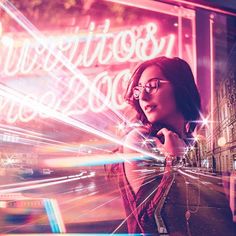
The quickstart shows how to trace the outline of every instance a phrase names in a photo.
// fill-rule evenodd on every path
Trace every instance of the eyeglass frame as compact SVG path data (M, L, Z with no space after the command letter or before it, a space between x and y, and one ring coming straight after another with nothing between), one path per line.
M148 80L145 84L146 85L138 85L132 88L133 96L133 97L135 100L139 100L140 98L141 93L142 95L142 93L144 89L146 93L150 95L155 94L158 90L160 86L161 81L163 83L170 83L170 81L161 79L159 78L152 78ZM156 80L156 86L154 87L149 87L151 86L148 87L147 84L150 83L151 80ZM139 93L138 97L135 97L134 94L134 90L137 89L137 88L139 89L135 91L139 91ZM147 88L155 89L157 91L152 92L148 92L147 89Z

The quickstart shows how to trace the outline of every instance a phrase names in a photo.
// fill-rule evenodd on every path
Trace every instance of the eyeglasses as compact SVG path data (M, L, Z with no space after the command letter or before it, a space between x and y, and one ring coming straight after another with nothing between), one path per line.
M133 95L134 99L139 100L140 98L141 93L142 93L144 89L146 93L150 95L156 93L158 90L160 86L160 83L170 83L170 81L158 79L159 78L154 78L150 80L143 86L139 85L134 87L133 90Z

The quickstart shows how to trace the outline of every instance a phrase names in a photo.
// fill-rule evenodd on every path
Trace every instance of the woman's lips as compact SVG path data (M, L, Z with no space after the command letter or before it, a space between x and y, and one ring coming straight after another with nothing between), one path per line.
M146 105L144 108L145 111L148 112L152 112L156 107L156 105Z

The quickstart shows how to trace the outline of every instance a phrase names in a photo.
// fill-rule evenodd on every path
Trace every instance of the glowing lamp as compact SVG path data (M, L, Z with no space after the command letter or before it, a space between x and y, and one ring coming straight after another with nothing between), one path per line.
M9 47L13 44L13 39L9 36L5 36L7 35L3 36L2 35L1 41L4 46ZM1 25L0 26L0 37L2 33Z
M203 125L207 125L208 124L208 120L209 119L205 118L202 120Z
M147 143L146 139L145 141L144 139L142 142L142 146L143 144L145 146Z
M224 137L220 137L218 140L218 144L221 148L222 147L226 144L226 138Z
M121 124L118 124L117 128L120 130L124 130L125 128L125 127L124 123L119 123Z
M0 208L7 208L7 202L5 201L0 201Z

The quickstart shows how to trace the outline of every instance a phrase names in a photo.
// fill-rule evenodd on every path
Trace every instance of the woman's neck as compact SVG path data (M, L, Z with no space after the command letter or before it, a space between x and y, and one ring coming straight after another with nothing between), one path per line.
M169 119L162 122L158 122L152 126L154 128L152 129L160 130L162 128L166 128L172 131L177 133L180 137L181 138L186 138L186 133L185 128L186 130L185 124L185 120L182 114L177 114L172 116L174 117Z

